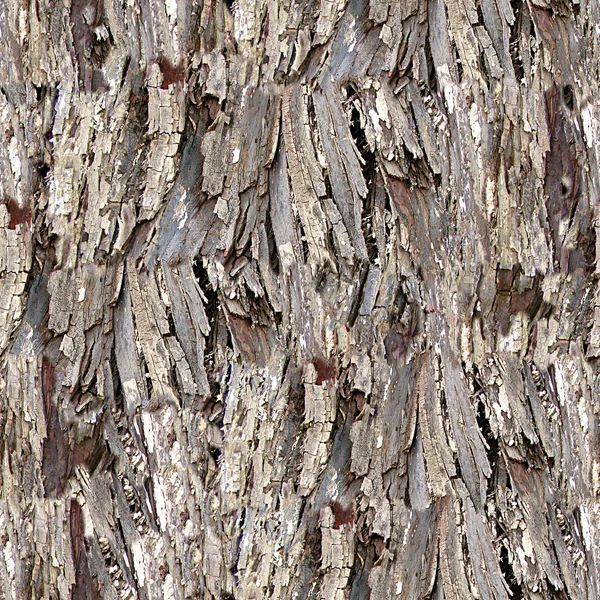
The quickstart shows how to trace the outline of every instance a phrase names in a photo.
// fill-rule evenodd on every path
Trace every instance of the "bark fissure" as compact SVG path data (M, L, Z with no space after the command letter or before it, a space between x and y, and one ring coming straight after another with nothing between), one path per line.
M593 600L598 592L600 481L598 410L600 335L598 268L599 31L597 2L360 0L199 2L41 0L28 6L9 0L0 7L0 329L0 459L0 596L11 598L209 599L310 598L331 600L445 598Z

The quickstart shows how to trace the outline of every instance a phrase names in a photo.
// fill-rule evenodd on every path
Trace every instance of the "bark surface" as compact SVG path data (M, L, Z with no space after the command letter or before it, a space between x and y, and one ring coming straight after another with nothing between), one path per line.
M201 0L6 0L0 3L0 244L0 597L8 599L234 599L417 600L597 599L600 594L599 268L600 10L597 0L319 0Z

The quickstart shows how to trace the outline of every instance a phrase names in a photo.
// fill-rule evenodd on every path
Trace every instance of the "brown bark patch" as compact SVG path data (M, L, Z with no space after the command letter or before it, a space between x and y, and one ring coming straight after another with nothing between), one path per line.
M30 206L26 204L22 207L18 202L18 201L10 197L6 197L6 206L10 215L10 222L8 228L12 230L16 229L17 226L27 223L31 223L32 217Z
M44 401L47 435L44 441L43 450L42 470L46 494L50 496L60 495L64 487L69 472L69 447L61 426L57 408L52 399L52 395L54 380L54 366L45 355L42 360L42 390Z
M89 570L85 545L84 534L83 516L82 509L77 500L72 499L70 506L70 525L72 554L75 567L75 582L72 587L71 594L72 600L94 600L99 598L97 587L95 582Z

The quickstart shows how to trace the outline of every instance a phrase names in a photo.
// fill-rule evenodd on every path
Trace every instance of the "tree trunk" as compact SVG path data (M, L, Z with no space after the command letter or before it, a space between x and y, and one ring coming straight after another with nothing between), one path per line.
M0 4L0 277L1 482L0 487L0 596L7 599L302 599L327 600L597 599L600 594L600 434L599 425L600 289L598 285L600 8L597 0L407 0L235 1L6 0Z

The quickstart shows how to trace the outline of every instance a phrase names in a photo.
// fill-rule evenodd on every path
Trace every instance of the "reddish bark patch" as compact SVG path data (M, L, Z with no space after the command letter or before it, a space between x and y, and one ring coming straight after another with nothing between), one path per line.
M348 524L352 524L355 522L356 514L353 506L351 504L348 508L344 508L338 501L332 501L329 505L331 509L335 519L333 527L335 530L340 529L342 525Z
M315 368L317 373L317 378L316 385L322 385L326 381L335 380L336 376L336 370L334 366L321 358L316 358L313 362Z
M268 341L262 328L248 319L241 318L230 315L229 320L229 327L237 349L241 353L245 360L261 365L265 365L268 348Z
M410 230L413 226L415 222L414 210L411 190L407 181L390 178L388 184L388 189L390 196L392 211L397 216L405 223Z
M75 564L79 563L81 556L81 551L83 544L83 517L81 507L75 499L71 499L70 516L71 541L72 549L72 553Z
M17 225L28 223L31 223L32 218L31 209L28 205L21 206L16 200L10 197L6 197L6 204L10 217L10 222L8 228L12 230L16 229Z
M162 89L166 89L175 83L183 81L185 78L185 70L184 61L182 61L177 65L174 66L166 57L160 57L157 62L163 75Z
M72 587L71 592L71 598L74 600L94 600L99 598L97 586L89 570L85 545L84 534L83 516L81 507L75 499L72 499L70 505L70 523L71 543L73 560L75 567L75 582Z

